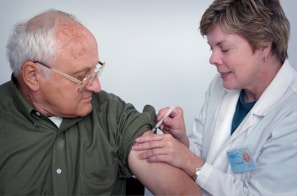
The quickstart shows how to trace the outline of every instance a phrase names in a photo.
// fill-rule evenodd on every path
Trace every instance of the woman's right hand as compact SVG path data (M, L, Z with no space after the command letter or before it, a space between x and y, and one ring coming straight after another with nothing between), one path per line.
M184 144L185 144L188 148L189 144L188 138L186 134L186 129L184 120L183 111L181 107L177 106L175 106L175 108L173 112L168 116L170 117L165 118L163 122L160 126L159 129L165 134L170 134L179 141ZM162 109L158 112L157 119L158 121L166 114L169 109L168 107Z

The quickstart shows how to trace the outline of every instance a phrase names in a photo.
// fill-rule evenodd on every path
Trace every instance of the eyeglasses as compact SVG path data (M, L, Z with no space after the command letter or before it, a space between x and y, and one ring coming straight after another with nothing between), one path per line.
M38 61L34 61L32 62L37 63L49 69L63 77L78 84L79 84L78 91L80 92L86 89L94 80L94 79L102 74L105 64L105 62L98 61L97 65L95 66L94 73L91 74L87 76L82 80L79 80L67 74L45 64Z

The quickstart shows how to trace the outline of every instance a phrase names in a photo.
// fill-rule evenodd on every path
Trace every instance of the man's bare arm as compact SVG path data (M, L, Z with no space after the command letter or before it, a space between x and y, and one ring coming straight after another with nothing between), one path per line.
M155 195L194 195L198 196L201 195L201 190L199 186L194 182L192 178L183 171L182 170L165 163L150 163L145 160L140 160L137 156L138 152L131 150L129 155L128 162L129 166L133 173L142 184L147 188ZM143 133L146 134L151 134L149 133Z

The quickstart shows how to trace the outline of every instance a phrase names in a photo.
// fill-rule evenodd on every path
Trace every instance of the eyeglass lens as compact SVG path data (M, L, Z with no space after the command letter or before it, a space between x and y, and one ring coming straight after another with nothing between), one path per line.
M105 63L98 62L98 63L95 68L94 73L93 73L90 75L85 77L82 81L80 85L78 90L81 91L85 89L91 84L92 84L96 77L100 76L103 70L104 66Z

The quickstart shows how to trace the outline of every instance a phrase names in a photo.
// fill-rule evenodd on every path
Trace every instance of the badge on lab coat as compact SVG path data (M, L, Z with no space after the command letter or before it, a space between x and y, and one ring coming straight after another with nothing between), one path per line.
M228 151L227 154L233 173L240 173L254 170L256 169L254 161L251 155L250 149L248 147L244 147L246 148L235 149Z

